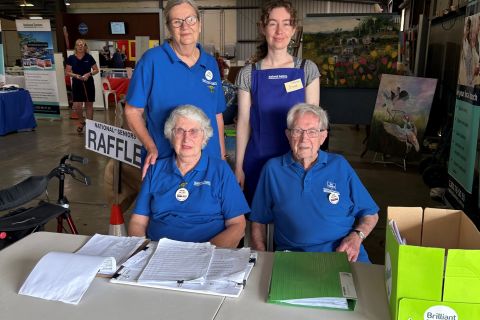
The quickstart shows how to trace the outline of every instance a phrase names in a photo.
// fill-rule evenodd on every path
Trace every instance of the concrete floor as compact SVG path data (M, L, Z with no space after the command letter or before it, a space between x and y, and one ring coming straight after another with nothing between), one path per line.
M105 200L103 174L108 158L85 149L84 136L76 133L76 121L69 119L69 110L61 110L61 120L37 120L38 126L35 131L15 133L0 137L0 162L2 169L0 176L0 189L6 188L32 175L44 175L57 165L61 157L65 154L72 153L88 157L90 162L86 165L74 164L92 179L92 186L86 186L68 177L65 183L65 193L70 201L72 215L80 234L108 233L110 209ZM386 206L403 206L442 207L443 204L430 199L428 187L424 184L415 165L407 164L407 171L395 165L387 165L372 163L373 153L369 152L362 158L364 131L350 125L333 125L331 130L330 151L342 154L348 159L373 197L380 207L380 219L373 233L365 240L365 245L373 262L383 264L386 215ZM113 123L113 107L106 114L103 110L95 111L95 121ZM57 201L58 183L52 179L48 188L50 201ZM54 221L47 225L46 230L54 231L56 226ZM127 211L124 215L127 221L131 211Z

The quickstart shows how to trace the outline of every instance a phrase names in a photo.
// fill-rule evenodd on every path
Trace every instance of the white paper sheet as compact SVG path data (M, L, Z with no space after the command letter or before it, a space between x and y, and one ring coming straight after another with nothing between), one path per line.
M106 257L114 257L115 259L113 264L109 263L101 266L99 273L104 274L112 274L116 271L117 267L127 260L145 241L145 239L140 237L122 237L107 235L95 234L85 245L76 252L77 254ZM111 260L107 261L111 263Z
M245 273L250 257L250 248L243 248L236 250L218 248L214 250L213 257L206 276L206 280L213 281L217 280L226 281L232 281L238 283L242 283L244 278Z
M214 246L209 243L196 243L176 241L164 238L159 241L157 248L138 280L140 282L184 281L196 281L201 282L205 281L205 277L213 254Z
M44 256L36 265L20 289L19 294L31 296L48 300L52 300L59 301L71 304L78 304L83 295L86 291L93 280L99 269L106 259L114 259L102 257L89 256L70 253L56 252L50 252Z

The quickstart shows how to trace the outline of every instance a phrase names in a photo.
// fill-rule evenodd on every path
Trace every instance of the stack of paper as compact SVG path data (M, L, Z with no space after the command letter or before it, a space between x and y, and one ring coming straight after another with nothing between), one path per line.
M176 290L237 297L243 289L244 284L254 264L249 262L251 254L250 248L232 249L218 249L209 243L196 243L182 242L161 238L155 250L151 246L144 252L138 254L127 261L117 275L112 278L110 282Z
M345 253L293 252L275 252L274 264L271 281L268 302L272 303L313 307L352 310L354 309L357 297L350 266Z
M100 270L105 274L113 274L116 270L117 260L119 264L126 260L137 250L148 241L142 238L134 237L120 237L96 234L76 253L50 252L41 259L29 275L19 291L19 294L27 295L49 300L54 300L74 304L78 304L82 297L97 274Z
M388 223L389 228L391 229L394 236L396 240L399 244L406 244L406 239L402 237L397 224L394 219L390 219Z
M95 234L85 245L76 252L76 254L111 258L106 260L104 264L100 267L99 273L105 275L113 275L117 270L117 265L120 266L137 251L145 246L150 241L140 237L122 237L107 235Z

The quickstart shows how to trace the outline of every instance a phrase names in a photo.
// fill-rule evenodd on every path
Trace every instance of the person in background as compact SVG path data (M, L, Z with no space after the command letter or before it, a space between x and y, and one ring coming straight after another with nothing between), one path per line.
M362 242L374 228L378 220L378 207L350 165L342 156L320 150L320 147L327 137L328 119L325 111L317 105L301 103L296 105L289 111L286 119L287 127L285 131L291 150L282 156L269 160L263 168L253 201L251 214L249 218L252 222L252 249L265 251L266 231L266 224L274 223L274 242L277 250L316 252L346 252L349 261L369 262L368 256L363 246Z
M156 241L164 237L179 241L200 242L209 241L216 246L236 248L245 233L245 221L244 214L249 212L249 207L231 169L225 161L210 156L202 151L214 133L208 116L200 109L191 105L183 105L174 109L164 124L164 134L174 149L174 155L159 160L150 166L144 179L129 225L129 236L146 236L152 240Z
M316 65L312 61L299 59L289 54L288 47L296 29L297 23L295 10L289 1L272 1L265 4L262 10L259 26L261 34L264 39L258 49L255 62L242 68L236 78L236 85L238 89L238 114L236 144L236 155L235 174L246 195L248 201L251 202L262 167L268 159L284 154L289 148L287 139L284 135L286 114L293 105L300 102L306 102L319 105L320 87L319 78L320 74Z
M125 68L126 54L123 52L118 48L117 48L114 53L112 59L112 68Z
M216 52L215 55L215 59L216 59L220 74L222 80L225 80L225 70L230 68L228 64L225 61L220 55L219 52Z
M85 125L85 120L83 116L83 103L85 106L87 119L93 120L93 104L95 100L95 89L93 76L99 72L99 69L95 60L88 52L88 48L84 39L77 39L75 43L74 54L68 57L66 63L66 68L65 73L72 78L72 90L73 110L77 113L79 121L77 128L77 133L82 133Z
M172 153L171 146L163 134L164 123L170 112L177 106L183 104L192 104L197 106L205 112L211 121L214 133L203 152L213 157L225 158L224 133L224 127L222 113L225 109L225 102L219 70L214 57L206 53L198 42L201 26L198 7L193 0L169 0L164 9L165 19L171 38L158 47L146 51L136 66L129 87L125 112L130 127L135 134L143 144L142 156L143 162L142 177L146 174L148 167L156 162L158 158L169 157Z

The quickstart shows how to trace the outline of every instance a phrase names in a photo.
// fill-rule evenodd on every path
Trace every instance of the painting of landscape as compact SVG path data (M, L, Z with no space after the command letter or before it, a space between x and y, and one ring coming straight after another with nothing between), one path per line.
M386 14L366 14L362 15L327 15L308 17L304 20L303 51L303 58L310 59L317 64L321 73L321 87L330 87L378 88L382 74L397 74L397 68L400 18L396 15Z

